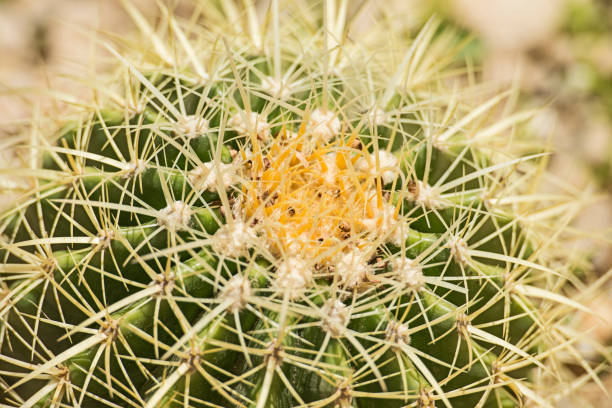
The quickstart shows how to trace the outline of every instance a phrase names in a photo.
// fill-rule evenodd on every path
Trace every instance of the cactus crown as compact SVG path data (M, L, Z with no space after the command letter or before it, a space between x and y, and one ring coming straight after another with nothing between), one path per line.
M107 97L64 128L50 144L43 136L29 147L36 164L25 172L32 186L1 220L3 270L1 308L1 403L11 406L284 407L429 407L520 406L525 399L549 407L567 377L558 356L565 350L595 379L596 374L574 348L572 334L562 323L567 311L581 305L562 294L578 281L568 261L564 270L550 266L567 260L558 237L565 227L555 220L576 206L571 197L538 195L531 190L541 174L540 154L524 155L534 147L507 137L530 113L507 114L503 109L512 91L483 99L487 89L465 85L466 70L452 57L461 46L431 19L413 40L381 23L362 33L351 32L349 2L326 1L321 6L273 0L264 19L250 1L243 12L230 1L211 3L195 12L207 25L182 22L162 6L166 31L153 29L128 1L123 3L152 45L139 53L118 52L109 42L104 47L120 61L120 88L97 82L96 91Z

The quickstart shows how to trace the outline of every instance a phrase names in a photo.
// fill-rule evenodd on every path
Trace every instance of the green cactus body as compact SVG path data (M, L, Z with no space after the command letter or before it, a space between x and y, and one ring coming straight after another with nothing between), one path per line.
M496 150L511 124L482 125L508 93L474 106L461 91L447 89L442 80L453 79L445 38L431 21L414 40L400 42L393 55L380 56L375 45L347 42L346 6L327 1L323 30L318 12L272 1L269 27L263 29L254 10L247 7L247 29L231 41L201 28L190 28L200 40L190 43L179 21L169 18L179 62L171 63L162 38L153 34L159 69L141 69L119 56L129 78L124 103L112 102L67 125L40 155L32 189L0 218L2 268L0 385L2 406L39 407L354 407L519 407L527 399L546 406L549 396L533 383L536 370L542 377L554 371L548 363L566 340L559 330L566 304L551 290L564 278L547 266L546 240L539 235L540 221L529 221L541 203L529 196L524 180L537 174L530 162L536 159ZM211 3L202 17L211 21L236 11L232 2ZM140 15L128 4L131 15Z

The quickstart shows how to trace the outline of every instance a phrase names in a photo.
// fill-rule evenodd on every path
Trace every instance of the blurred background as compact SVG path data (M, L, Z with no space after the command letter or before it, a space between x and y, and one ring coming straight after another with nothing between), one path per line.
M579 216L575 226L586 232L581 242L595 264L594 274L602 277L612 266L612 0L372 0L368 6L370 12L391 20L402 17L398 23L413 34L434 14L443 20L443 25L456 30L458 37L471 39L462 57L479 68L478 75L501 86L519 85L521 92L518 102L520 108L543 108L529 126L533 137L549 143L553 155L549 164L549 170L579 191L588 191L597 197ZM15 155L3 148L3 140L8 140L41 112L52 111L61 100L87 91L85 85L78 84L84 68L94 69L92 56L96 54L95 36L121 36L135 30L135 26L119 0L0 0L0 164L8 166ZM589 330L597 324L592 334L608 346L612 346L612 288L609 284L603 294L587 304L601 320L585 315L582 319L583 330ZM588 385L577 399L564 403L564 407L612 407L612 401L596 386ZM130 0L148 20L158 19L156 0ZM191 1L166 0L179 15L189 16ZM612 374L601 378L612 394ZM265 1L259 1L259 7L266 7ZM100 69L100 60L96 59L96 69Z

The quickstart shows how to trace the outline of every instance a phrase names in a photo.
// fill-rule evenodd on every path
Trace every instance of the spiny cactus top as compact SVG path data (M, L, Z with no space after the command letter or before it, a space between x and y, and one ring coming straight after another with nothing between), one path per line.
M512 92L486 98L454 58L460 44L430 20L415 38L381 25L360 32L350 31L348 3L271 2L266 19L247 1L244 13L231 2L211 2L197 9L193 20L182 22L165 11L164 31L154 31L131 4L124 4L152 44L138 53L123 53L104 43L120 65L112 83L96 82L97 102L64 126L54 138L22 139L30 153L22 171L31 188L1 217L0 382L2 405L18 407L416 407L516 407L526 402L548 407L567 390L565 364L572 359L587 372L580 382L597 376L573 345L573 332L561 324L568 311L580 305L562 294L566 287L579 284L559 241L573 203L565 197L543 195L531 190L542 171L529 144L514 140L513 128L529 113L508 114L500 109Z

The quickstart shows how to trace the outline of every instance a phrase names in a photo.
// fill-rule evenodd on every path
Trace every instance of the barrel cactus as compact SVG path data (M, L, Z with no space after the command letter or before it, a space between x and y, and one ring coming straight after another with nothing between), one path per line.
M152 45L118 51L119 44L104 41L104 48L119 62L110 80L101 74L94 99L61 116L61 130L41 136L32 128L14 144L24 154L23 169L11 171L29 180L29 188L0 219L2 265L0 308L0 403L17 407L445 407L519 407L527 401L543 406L553 405L557 390L571 389L561 367L569 361L586 371L581 383L597 375L574 346L575 333L565 326L568 311L582 306L565 295L583 287L561 242L575 202L565 196L539 194L534 187L542 172L541 154L528 143L513 141L516 127L529 113L508 114L512 92L493 95L472 83L470 72L455 62L461 45L432 19L413 39L381 23L355 33L352 23L364 10L348 10L348 2L325 1L321 6L272 0L265 15L248 0L244 9L227 0L196 7L193 19L182 21L161 5L163 25L154 30L129 2L123 3Z

